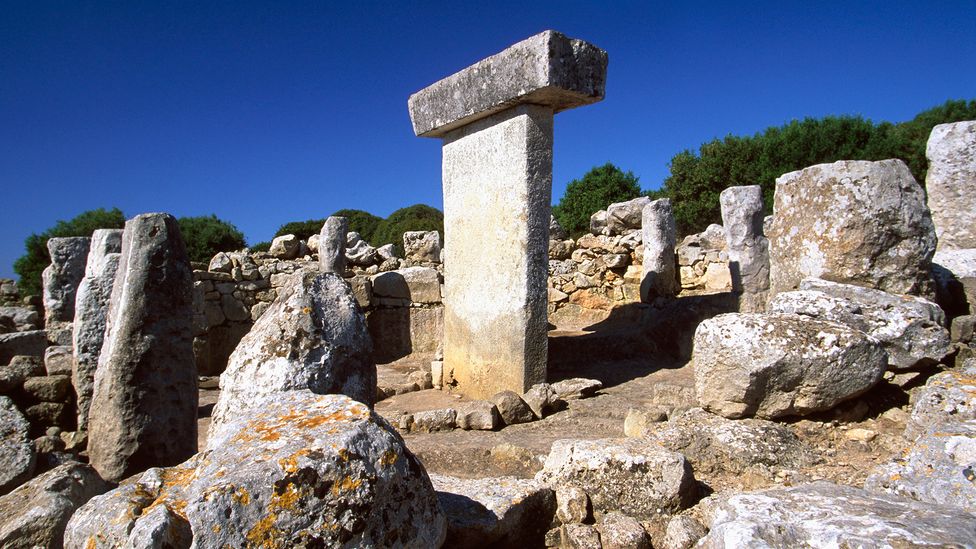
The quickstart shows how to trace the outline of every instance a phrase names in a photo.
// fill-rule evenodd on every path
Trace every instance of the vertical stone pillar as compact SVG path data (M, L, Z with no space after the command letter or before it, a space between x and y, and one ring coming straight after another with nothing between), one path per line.
M320 232L319 243L319 259L320 273L335 273L342 277L346 266L346 236L349 231L348 219L341 216L330 216L325 222Z
M78 420L78 429L87 431L89 410L92 395L94 374L96 370L105 332L107 311L120 256L122 235L122 229L100 229L93 232L84 277L78 287L75 304L73 339L74 362L72 368L72 381L77 396Z
M762 192L759 185L730 187L722 191L720 195L721 213L725 230L733 292L739 294L739 312L763 312L769 288L769 244L764 234L764 222Z
M680 291L680 282L677 271L677 263L675 254L676 240L676 226L670 199L664 198L647 203L642 210L642 240L644 249L642 267L642 277L640 291L642 302L649 303L659 297L668 298L676 296Z
M416 135L442 138L445 229L444 348L445 369L452 369L460 391L475 398L486 398L504 389L523 393L533 384L545 381L547 353L547 253L551 200L553 113L602 100L604 94L607 54L593 45L546 30L410 96L408 105Z
M938 239L937 251L976 248L976 120L937 125L933 128L927 143L926 155L929 163L926 179L927 204L930 210Z
M52 262L42 273L43 291L43 300L45 311L45 318L50 327L56 327L60 324L72 321L74 316L75 298L78 286L84 276L90 241L90 237L57 237L48 239L47 246Z

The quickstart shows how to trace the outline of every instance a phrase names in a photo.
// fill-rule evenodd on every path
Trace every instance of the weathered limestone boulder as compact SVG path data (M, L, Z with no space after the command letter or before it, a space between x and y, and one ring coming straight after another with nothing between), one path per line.
M25 380L30 377L45 375L45 370L42 362L37 356L15 356L10 359L10 363L4 366L0 366L0 395L8 395L13 394L20 390Z
M976 510L976 452L976 419L932 425L908 450L907 454L875 469L865 482L866 490L897 494L924 502L951 505L971 510Z
M93 497L105 493L112 486L103 480L91 466L76 462L71 462L59 466L29 481L10 493L0 497L0 546L7 548L30 548L35 547L60 548L66 525L74 512Z
M973 397L976 392L976 359L968 359L962 368L946 371L931 377L921 389L914 396L914 403L905 432L905 438L913 440L933 427L957 421L976 421L976 401Z
M213 256L208 266L208 271L213 272L231 273L233 269L233 262L230 255L224 252L219 252Z
M244 337L231 355L226 369L220 379L221 394L212 414L214 430L244 413L252 400L262 395L306 389L319 394L344 394L372 408L376 393L376 369L371 357L372 346L365 319L347 284L337 274L302 271L293 275L279 291L279 297Z
M875 339L841 324L816 320L797 314L781 314L729 313L702 321L695 332L692 357L698 399L703 408L728 418L755 417L767 419L791 415L800 415L829 409L841 402L859 395L874 386L881 378L887 366L887 355Z
M681 515L673 518L669 521L662 544L662 549L689 549L695 545L699 540L707 534L707 529L698 521L692 517L687 515Z
M775 296L769 304L769 311L776 313L795 313L821 320L837 322L863 332L877 339L888 354L889 368L902 369L936 364L951 351L950 336L943 311L939 306L923 298L906 295L896 295L873 289L810 278L801 282L799 291L784 292Z
M348 219L341 216L330 216L324 223L318 238L318 250L320 271L324 273L335 273L342 276L346 267L346 238L349 231Z
M77 287L85 273L85 266L90 244L90 237L56 237L48 240L47 246L52 262L42 273L43 295L46 323L69 322L73 320Z
M466 430L494 430L500 426L501 420L497 407L493 403L485 401L469 401L471 402L460 403L457 408L456 420L458 428Z
M634 518L615 512L604 514L597 526L600 536L600 542L603 549L651 549L651 539L640 523Z
M788 488L779 488L733 495L717 505L711 514L710 531L696 547L711 549L733 547L969 547L976 538L976 516L957 507L919 502L896 496L871 493L860 489L823 482Z
M41 321L40 316L34 309L23 307L6 306L0 308L0 324L7 322L12 325L15 331L25 331L38 330L41 326Z
M18 409L10 398L3 396L0 400L0 495L8 492L30 478L34 471L36 457L34 445L29 436L30 425L25 417Z
M937 125L933 128L927 143L926 155L929 162L926 180L927 201L938 238L939 250L976 248L976 120Z
M89 412L93 390L94 377L103 344L108 308L120 258L123 231L116 229L98 229L93 233L84 276L79 285L75 304L73 338L73 359L70 371L77 398L77 425L80 430L87 430Z
M607 229L607 210L600 210L591 215L589 226L590 232L595 235L603 234Z
M439 233L436 231L406 231L403 235L404 257L407 259L422 262L440 262L441 246Z
M803 278L813 277L875 288L898 294L929 294L929 269L936 242L935 230L925 200L924 191L901 160L874 161L846 161L817 165L783 175L777 179L774 200L774 217L768 233L770 244L770 286L773 294L797 288Z
M301 242L299 238L292 234L279 236L274 238L269 249L269 253L274 257L287 260L296 258L301 247Z
M658 297L674 297L680 290L680 282L677 272L677 265L675 253L676 237L676 227L671 203L668 198L645 202L642 211L642 230L643 252L641 294L641 300L646 303Z
M555 512L556 502L553 490L535 480L510 477L474 479L463 479L440 475L431 475L431 481L447 520L446 546L460 548L493 547L525 547L540 546Z
M45 370L48 375L71 375L74 360L72 347L68 345L50 345L44 352L44 364Z
M75 513L66 529L65 548L139 547L158 547L141 532L154 530L173 539L192 534L193 547L390 547L440 547L446 532L445 520L426 472L392 427L363 404L342 395L316 395L304 389L254 396L247 412L227 421L210 439L204 451L181 465L165 469L151 469L136 480L92 500Z
M104 341L95 374L89 421L91 463L104 479L115 481L153 466L177 464L197 451L197 375L192 345L192 272L177 220L169 214L151 213L139 215L127 221L122 240L122 250L109 304Z
M357 231L347 233L345 254L347 263L353 265L365 267L372 265L378 262L379 256L376 249L363 239Z
M607 440L559 440L554 443L543 470L536 475L536 479L552 487L573 486L583 489L589 496L594 510L603 512L618 511L638 519L649 519L661 512L675 512L688 506L695 495L695 482L691 468L684 456L640 439Z
M627 231L632 231L641 229L643 211L644 207L651 203L651 198L642 196L631 200L623 202L610 204L607 209L607 226L611 234L622 234Z
M769 286L769 243L763 232L763 200L760 185L728 187L720 193L720 205L728 253L732 282L732 289L739 294L739 312L761 312L765 310L765 301Z
M370 278L373 295L377 297L408 300L413 303L425 303L429 304L441 302L440 280L438 272L430 267L415 266L374 275Z
M491 397L490 401L495 405L502 420L507 425L512 425L531 422L535 419L535 415L529 406L519 395L512 391L501 391Z

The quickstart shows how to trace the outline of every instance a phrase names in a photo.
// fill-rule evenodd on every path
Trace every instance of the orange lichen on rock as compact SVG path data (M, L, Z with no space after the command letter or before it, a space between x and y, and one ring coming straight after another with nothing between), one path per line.
M392 465L396 462L399 457L398 453L393 450L388 450L383 453L380 460L380 464L384 467L388 467Z
M332 485L331 491L334 496L338 496L340 492L353 490L362 485L363 479L354 479L347 476Z
M266 510L266 515L251 528L246 535L247 541L253 546L275 549L283 546L281 539L283 538L282 533L275 525L281 512L292 513L298 511L297 504L301 495L299 490L293 483L289 483L281 493L273 493Z

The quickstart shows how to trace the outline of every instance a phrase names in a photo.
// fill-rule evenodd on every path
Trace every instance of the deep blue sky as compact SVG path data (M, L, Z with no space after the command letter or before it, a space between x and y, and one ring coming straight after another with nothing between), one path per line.
M638 175L644 188L658 188L673 154L727 134L748 134L804 116L858 114L873 120L902 121L945 100L976 98L976 1L876 2L499 2L453 2L3 2L0 11L0 277L13 277L11 264L23 251L23 238L90 208L118 206L129 216L148 211L168 211L177 216L215 214L238 225L251 243L267 239L285 221L324 217L340 208L364 209L381 216L416 202L441 207L439 140L414 137L405 105L409 94L541 30L551 28L594 43L610 53L606 101L561 114L556 117L553 194L558 201L568 181L609 160Z

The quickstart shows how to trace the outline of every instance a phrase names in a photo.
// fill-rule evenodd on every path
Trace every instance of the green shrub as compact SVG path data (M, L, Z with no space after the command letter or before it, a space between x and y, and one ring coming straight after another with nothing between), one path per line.
M182 217L177 220L191 261L200 262L209 262L212 257L219 252L225 252L239 250L245 247L244 235L231 223L221 220L214 215L208 216Z
M331 215L346 217L349 223L349 231L359 233L363 239L372 244L374 239L377 228L383 219L368 212L362 210L350 209L340 209Z
M402 249L403 233L409 231L438 231L443 239L443 213L438 209L422 204L415 204L395 211L379 223L373 236L371 244L378 247L390 243L394 244L398 249Z
M32 234L25 239L25 245L26 253L15 261L13 267L19 278L18 287L22 295L40 295L42 291L41 273L50 263L50 257L46 246L49 238L56 237L89 236L97 229L104 228L124 228L125 218L123 212L116 207L109 210L99 208L86 211L68 221L58 220L54 226L40 234Z
M553 214L561 226L575 238L589 230L589 221L592 214L607 207L611 203L626 201L640 196L641 192L637 177L631 172L624 172L612 163L608 163L602 166L594 167L580 179L571 181L559 202L553 209Z
M270 250L271 245L271 241L262 241L248 247L251 252L266 252Z
M273 237L274 238L285 235L292 234L302 240L307 241L312 235L319 234L326 219L308 219L310 220L290 222L281 225Z

